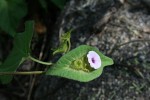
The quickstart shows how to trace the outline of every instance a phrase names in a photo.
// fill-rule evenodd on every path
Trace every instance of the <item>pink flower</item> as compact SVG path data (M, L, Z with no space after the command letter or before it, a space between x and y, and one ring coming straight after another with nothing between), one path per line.
M88 61L91 67L95 69L97 69L101 67L101 59L99 55L94 51L89 51L87 55Z

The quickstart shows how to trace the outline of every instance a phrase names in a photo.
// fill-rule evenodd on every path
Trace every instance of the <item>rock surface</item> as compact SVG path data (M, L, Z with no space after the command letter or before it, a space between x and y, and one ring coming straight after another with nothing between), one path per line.
M85 44L95 46L99 48L99 50L108 56L112 57L115 62L114 66L106 67L100 77L92 81L87 83L83 83L75 81L57 77L51 76L43 76L39 85L34 95L34 100L149 100L150 98L150 63L150 15L148 10L145 6L143 2L143 5L140 0L132 0L129 2L122 2L115 0L70 0L67 5L58 21L55 29L56 35L60 35L65 32L71 29L74 29L71 40L72 44L72 48L74 48L81 44Z

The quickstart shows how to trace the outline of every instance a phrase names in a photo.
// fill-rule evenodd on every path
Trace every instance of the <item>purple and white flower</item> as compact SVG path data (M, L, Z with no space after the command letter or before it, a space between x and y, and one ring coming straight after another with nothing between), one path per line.
M87 55L88 61L91 67L95 69L97 69L101 67L101 59L99 55L94 51L89 51Z

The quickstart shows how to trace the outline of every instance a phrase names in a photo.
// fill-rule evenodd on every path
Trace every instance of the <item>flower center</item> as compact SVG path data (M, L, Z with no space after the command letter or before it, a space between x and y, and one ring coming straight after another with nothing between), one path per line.
M95 63L95 59L93 57L92 59L92 63Z

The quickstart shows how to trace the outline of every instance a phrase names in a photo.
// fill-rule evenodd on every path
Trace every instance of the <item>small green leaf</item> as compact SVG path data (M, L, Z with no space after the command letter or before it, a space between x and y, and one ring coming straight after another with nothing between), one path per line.
M114 64L112 59L105 56L101 53L99 51L97 48L85 45L82 45L67 53L59 59L57 63L53 66L49 68L46 74L47 75L54 75L67 78L70 79L71 79L83 82L87 82L92 80L100 76L102 72L104 67L110 65ZM87 55L89 51L94 51L100 56L102 64L100 68L95 70L96 69L92 69L89 64L87 60Z
M25 26L25 32L21 33L19 33L15 36L14 41L14 46L12 50L9 55L5 61L1 66L0 64L0 72L15 72L19 65L29 56L30 48L30 43L32 38L33 32L33 22L30 21L26 23ZM10 75L1 75L0 78L1 83L6 84L4 83L8 83L12 80L12 76Z
M26 5L25 0L0 0L0 25L1 29L8 33L12 36L14 36L16 32L17 31L15 31L18 25L20 20L25 16L27 12L27 8Z

